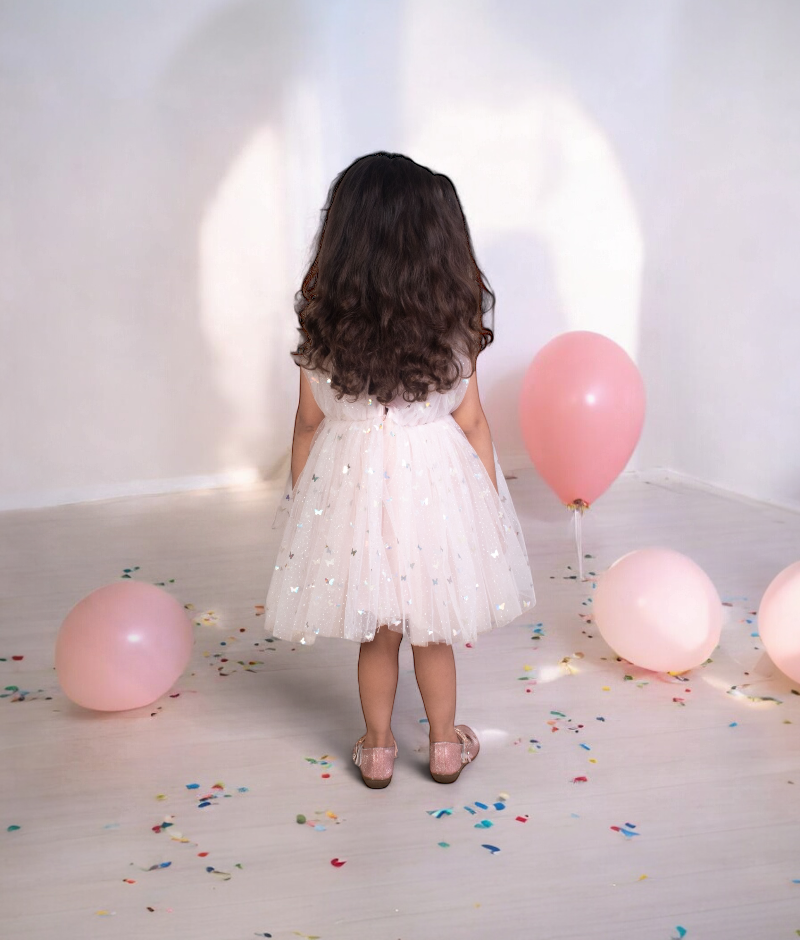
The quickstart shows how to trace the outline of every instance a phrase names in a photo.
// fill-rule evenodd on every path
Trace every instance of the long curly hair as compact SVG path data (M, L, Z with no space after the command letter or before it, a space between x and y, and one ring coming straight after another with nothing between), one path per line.
M294 299L301 338L292 354L297 365L329 374L336 397L369 395L385 406L401 393L406 402L423 401L430 391L448 391L460 380L462 371L456 352L467 355L473 369L478 355L494 340L493 330L483 324L484 315L493 314L495 298L475 260L469 229L454 185L446 175L436 173L401 154L381 151L359 158L335 177L330 187L312 250L316 254Z

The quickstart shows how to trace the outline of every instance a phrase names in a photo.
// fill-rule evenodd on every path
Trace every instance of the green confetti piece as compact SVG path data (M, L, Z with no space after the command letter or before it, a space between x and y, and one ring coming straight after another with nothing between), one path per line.
M20 830L21 826L12 824L7 827L7 831L9 832L16 831Z
M446 842L441 842L437 843L440 847L450 847L450 844Z

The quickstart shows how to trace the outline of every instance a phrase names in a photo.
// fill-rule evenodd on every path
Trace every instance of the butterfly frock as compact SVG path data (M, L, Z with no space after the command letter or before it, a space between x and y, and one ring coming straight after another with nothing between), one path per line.
M493 446L497 492L481 460L450 413L462 402L469 380L469 360L461 356L462 377L453 390L429 393L427 401L408 403L400 395L386 407L365 394L356 401L338 400L325 372L306 371L314 397L325 416L313 436L308 459L293 489L290 474L272 526L283 530L265 604L265 631L275 637L311 645L317 636L337 637L360 642L372 640L381 625L405 634L413 645L473 643L479 634L511 622L536 603L523 534Z

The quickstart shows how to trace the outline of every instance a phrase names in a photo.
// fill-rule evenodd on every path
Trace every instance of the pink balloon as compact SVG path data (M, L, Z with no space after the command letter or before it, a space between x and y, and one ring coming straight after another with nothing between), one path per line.
M796 682L800 682L800 560L784 569L775 577L768 587L762 599L758 614L759 635L769 656L778 668L787 676Z
M648 670L680 673L705 662L719 642L723 618L720 598L708 575L691 559L673 550L664 548L647 548L628 553L616 561L599 577L593 603L596 624L605 641L620 657Z
M170 689L188 664L193 643L193 629L182 605L165 591L151 584L133 581L121 581L97 589L76 604L63 621L56 641L55 660L58 679L66 695L74 702L87 708L108 711L131 709L150 704Z
M590 331L570 331L555 337L536 354L524 377L520 397L520 420L524 443L537 471L567 506L580 499L589 505L607 489L625 467L638 441L644 421L645 407L644 383L634 362L622 348L607 337Z

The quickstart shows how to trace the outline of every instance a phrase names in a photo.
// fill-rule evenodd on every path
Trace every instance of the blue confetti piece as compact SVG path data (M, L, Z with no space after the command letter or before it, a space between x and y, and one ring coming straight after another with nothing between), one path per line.
M497 847L492 845L486 844L482 844L481 847L483 847L487 849L493 854L500 851L501 850Z
M428 814L433 815L437 818L440 818L445 815L451 815L453 811L451 807L438 810L431 810L427 811Z
M505 809L505 804L501 802L495 802L493 805L496 810L501 810Z
M738 722L734 722L736 721L729 723L729 727L736 727L738 726Z
M476 811L469 806L464 806L465 811L466 810L470 813L474 815L476 814Z
M674 938L674 940L681 940L687 935L687 930L681 925L676 926L677 934L677 938Z
M423 719L419 719L419 723L428 723L428 719L426 718L421 718Z
M492 821L488 820L483 820L475 824L474 828L489 828L493 826Z
M198 804L198 808L202 808L211 805L211 801L203 801Z
M582 743L581 742L580 747L588 751L592 748L588 745L584 743Z
M475 806L485 810L488 809L488 805L484 803L476 801L475 802Z
M192 784L187 784L186 787L188 789L198 789L200 784L196 783L190 783Z
M239 787L238 789L237 787L237 792L249 792L249 788L247 787Z

